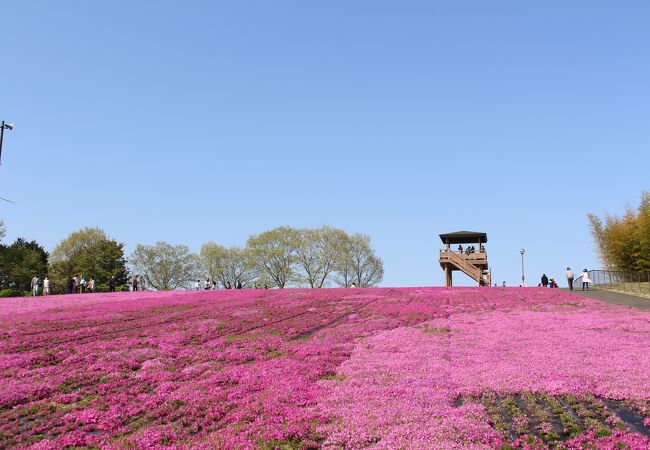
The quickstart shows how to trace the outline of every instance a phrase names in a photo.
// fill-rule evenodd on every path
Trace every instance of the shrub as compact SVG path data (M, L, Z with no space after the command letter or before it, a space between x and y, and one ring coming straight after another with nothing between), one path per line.
M12 289L2 289L4 290L0 290L0 298L19 297L24 296L25 294L18 291L16 291Z

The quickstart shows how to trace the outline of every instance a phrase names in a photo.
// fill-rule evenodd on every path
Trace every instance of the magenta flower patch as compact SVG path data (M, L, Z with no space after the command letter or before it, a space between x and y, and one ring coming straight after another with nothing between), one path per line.
M556 289L446 288L200 291L53 296L43 300L3 299L0 316L0 447L48 448L83 446L102 448L476 448L650 448L650 314L575 297Z

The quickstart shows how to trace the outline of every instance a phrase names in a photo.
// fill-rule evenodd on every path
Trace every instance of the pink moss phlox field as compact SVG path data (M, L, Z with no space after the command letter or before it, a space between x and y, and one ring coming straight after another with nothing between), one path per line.
M579 298L556 289L482 288L441 288L205 291L54 296L48 298L2 299L0 314L0 447L60 448L70 446L113 448L319 448L484 448L544 446L498 433L482 403L459 403L457 398L495 392L503 395L523 392L586 395L638 404L645 418L641 426L650 426L650 352L650 314ZM649 448L650 442L643 434L612 424L612 432L590 429L560 444L565 448ZM525 428L527 417L516 417L514 424Z

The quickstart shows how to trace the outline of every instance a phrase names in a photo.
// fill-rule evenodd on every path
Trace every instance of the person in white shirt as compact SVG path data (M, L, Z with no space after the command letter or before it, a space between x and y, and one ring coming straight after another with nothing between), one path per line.
M195 289L198 290L200 289L200 281L198 278L195 283Z
M43 281L43 295L49 295L50 293L50 281L48 277L45 277Z
M584 269L582 275L582 290L589 290L589 283L591 283L587 269Z
M572 291L573 289L574 274L569 266L568 268L567 266L566 272L566 276L569 289Z

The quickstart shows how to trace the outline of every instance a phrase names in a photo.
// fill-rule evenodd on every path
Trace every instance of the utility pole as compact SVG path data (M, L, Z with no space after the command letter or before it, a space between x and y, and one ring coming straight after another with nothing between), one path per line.
M5 129L12 130L13 130L14 126L14 125L10 123L6 123L5 121L1 121L0 124L0 163L1 165L2 148L4 132Z

